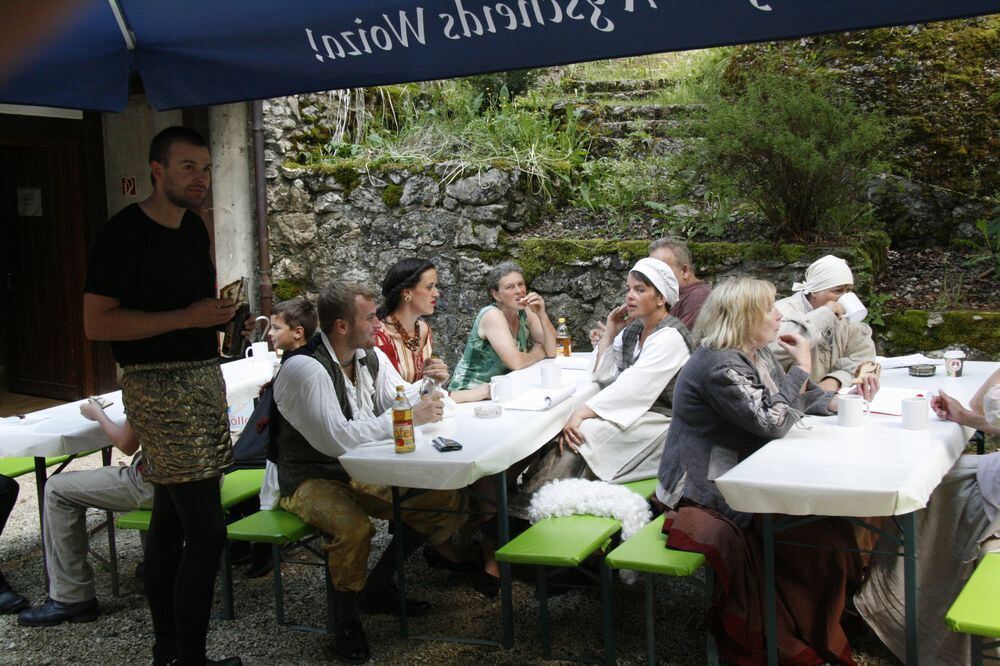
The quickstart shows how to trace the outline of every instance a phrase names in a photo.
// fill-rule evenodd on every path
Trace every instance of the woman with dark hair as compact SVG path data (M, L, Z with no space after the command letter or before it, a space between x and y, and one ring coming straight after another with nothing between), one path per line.
M435 265L429 261L417 258L403 258L390 267L382 283L382 303L375 315L385 324L376 333L376 346L383 351L404 380L411 383L421 380L426 373L443 383L448 378L448 368L444 362L432 356L432 328L422 318L433 314L439 294L437 286L438 275ZM429 566L458 572L471 573L477 570L476 564L465 560L449 540L432 547L423 548L424 557ZM474 389L450 392L450 397L456 402L469 402L489 398L489 385Z
M432 332L429 324L422 322L420 318L433 314L438 296L436 267L429 261L417 258L405 258L392 265L382 283L382 303L376 313L385 325L376 335L376 345L390 359L402 378L409 383L414 383L423 377L425 364L435 367L436 363L431 360L432 350Z
M472 326L463 355L455 369L450 386L453 390L488 384L493 376L500 375L529 366L543 359L554 357L556 353L556 337L554 328L546 313L544 300L536 293L527 291L521 267L513 262L503 262L488 274L488 285L494 302L480 310Z
M442 360L433 356L432 328L423 318L434 313L439 292L437 285L438 275L435 265L429 261L417 258L404 258L393 265L387 273L382 285L383 302L376 314L385 324L376 334L376 346L385 353L403 379L410 383L419 382L427 373L444 384L448 376L448 368ZM458 403L489 399L488 386L448 393L452 400Z

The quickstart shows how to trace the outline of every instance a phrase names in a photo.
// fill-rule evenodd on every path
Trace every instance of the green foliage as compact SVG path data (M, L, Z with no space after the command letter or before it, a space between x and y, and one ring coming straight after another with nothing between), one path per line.
M481 101L482 108L494 109L523 95L535 84L539 76L539 69L523 69L521 70L503 71L467 77L466 80Z
M303 156L304 166L323 169L335 164L338 172L351 172L357 177L359 171L389 165L400 168L422 168L431 164L448 162L452 170L444 176L446 181L495 166L519 170L527 176L536 190L553 196L568 182L575 167L586 158L589 136L580 131L575 115L571 110L561 117L551 117L547 113L502 100L496 108L482 109L482 96L472 90L466 81L450 81L440 84L429 84L421 95L395 96L394 116L399 128L371 127L361 142L351 144L332 141Z
M974 196L1000 188L1000 74L1000 15L836 34L739 47L728 75L733 76L773 64L790 73L814 72L846 87L862 109L880 108L893 120L891 130L895 138L894 163L913 180L931 183Z
M885 304L892 298L892 294L884 293L873 293L866 299L865 304L868 310L868 313L866 321L871 327L880 329L885 327L885 318L888 314L888 310Z
M983 277L991 274L993 279L1000 280L1000 192L992 197L994 203L990 219L977 219L976 226L982 237L974 247L974 256L967 261L967 266L984 268Z
M403 187L393 183L388 183L382 191L382 198L384 203L390 208L394 208L398 206L403 192Z
M713 189L722 196L742 196L752 202L773 224L774 237L807 240L822 235L839 235L859 225L868 207L858 202L875 166L875 160L885 140L884 123L877 114L865 115L838 89L818 81L808 81L766 72L751 77L733 99L711 103L704 125L705 140L700 146L701 165L712 177Z
M297 282L291 280L283 279L275 282L272 287L272 293L274 302L282 302L296 297L305 294L305 290L303 286Z

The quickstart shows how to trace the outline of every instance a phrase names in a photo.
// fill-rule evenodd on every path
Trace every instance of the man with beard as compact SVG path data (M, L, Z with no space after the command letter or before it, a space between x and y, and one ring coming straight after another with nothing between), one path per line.
M203 136L186 127L169 127L151 141L149 155L153 192L145 201L127 206L110 220L101 231L92 252L84 296L84 324L89 339L111 341L114 356L123 369L123 402L145 456L144 479L154 484L154 501L145 552L145 588L154 626L153 664L240 664L239 657L217 662L205 658L205 644L216 573L227 534L220 499L220 476L232 460L224 382L219 364L217 328L235 315L234 303L215 297L216 274L210 251L210 239L203 220L194 212L202 207L211 182L211 157Z

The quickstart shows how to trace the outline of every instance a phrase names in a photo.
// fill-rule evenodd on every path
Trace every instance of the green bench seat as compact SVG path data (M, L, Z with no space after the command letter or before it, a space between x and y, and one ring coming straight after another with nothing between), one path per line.
M666 535L661 532L665 516L661 515L642 528L641 530L608 554L605 560L609 568L680 577L690 576L704 565L706 559L702 554L676 550L666 548Z
M573 515L545 519L536 523L496 551L496 561L509 563L556 567L577 567L622 528L617 519L587 515Z
M1000 605L996 602L1000 593L1000 552L986 554L945 616L947 626L954 631L973 635L972 650L972 664L982 664L984 643L979 637L1000 638ZM993 642L987 647L995 647L999 643Z
M610 569L637 571L645 574L645 607L647 664L655 665L655 624L654 617L655 575L678 577L692 576L700 569L705 569L705 581L706 601L710 604L713 585L713 575L710 567L704 567L707 558L702 554L671 549L666 547L667 536L662 532L665 516L661 515L642 528L639 532L610 552L605 558L604 563ZM706 631L707 664L718 664L717 646L711 634ZM607 662L614 663L614 650L615 642L613 638L608 641L612 649Z
M496 551L496 561L513 564L538 566L538 594L540 605L540 625L542 636L544 658L551 659L551 638L549 632L546 583L548 575L546 567L557 569L579 567L585 560L608 545L612 537L620 531L621 523L615 518L587 515L575 515L549 518L537 522ZM647 499L655 490L657 480L653 478L622 485L635 493ZM609 593L602 581L602 596ZM606 643L605 652L609 649Z
M0 458L0 474L9 478L15 478L35 471L35 457L10 457L8 458ZM80 458L91 454L101 449L87 451L72 455L64 455L45 458L45 466L50 467L61 464L73 458Z
M260 491L264 473L264 469L246 469L232 471L225 475L220 493L222 509L228 509L257 495ZM124 514L117 519L116 524L119 529L131 529L141 531L148 531L151 514L151 510L141 509Z
M314 632L329 633L333 625L331 594L332 589L324 552L309 543L321 534L317 529L305 523L297 515L278 509L266 511L260 511L227 525L227 537L229 541L240 541L271 544L272 552L273 582L276 616L279 623L298 630ZM283 554L296 549L308 550L314 557L312 561L306 562L296 560L297 563L318 564L324 567L327 591L327 626L323 628L286 623L284 611L281 567ZM226 561L223 570L223 598L228 620L234 617L232 578L227 546Z

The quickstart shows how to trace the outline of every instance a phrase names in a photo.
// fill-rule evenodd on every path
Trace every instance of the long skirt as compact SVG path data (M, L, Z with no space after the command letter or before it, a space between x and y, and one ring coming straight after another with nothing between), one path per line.
M1000 550L1000 515L990 522L976 478L979 456L962 456L931 496L928 506L917 514L918 646L920 663L960 665L970 663L970 636L948 630L943 618L975 568L977 560L988 551ZM869 578L854 599L858 610L878 636L896 656L905 661L905 619L903 558L890 555L875 555L872 559ZM900 548L887 537L881 537L876 549L893 552ZM1000 650L994 649L991 655L1000 659Z
M852 524L843 519L826 518L780 533L778 539L824 547L819 548L777 543L775 547L776 607L779 661L783 664L813 665L827 663L854 665L851 650L840 622L847 598L861 581L862 563L858 553L840 549L857 548ZM733 664L753 666L766 663L764 565L760 521L756 518L749 528L742 528L720 514L699 506L687 505L667 514L664 524L668 548L703 553L715 574L716 585L707 619L709 628L715 636L721 655Z

